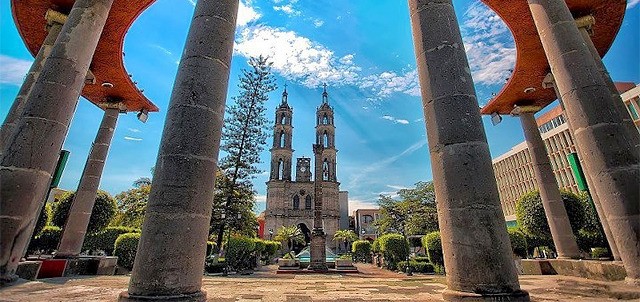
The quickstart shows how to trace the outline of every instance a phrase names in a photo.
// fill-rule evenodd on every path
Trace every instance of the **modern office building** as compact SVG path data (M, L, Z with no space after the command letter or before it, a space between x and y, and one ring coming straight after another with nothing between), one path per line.
M526 142L521 142L509 151L493 159L493 165L504 215L509 226L515 225L515 213L516 201L524 194L533 190L538 189L529 152ZM568 155L577 152L572 135L568 128L562 107L558 105L540 116L536 120L548 153L553 171L559 188L577 193L579 192L577 183L568 160ZM636 125L640 127L639 111L640 87L632 83L615 83L627 108Z

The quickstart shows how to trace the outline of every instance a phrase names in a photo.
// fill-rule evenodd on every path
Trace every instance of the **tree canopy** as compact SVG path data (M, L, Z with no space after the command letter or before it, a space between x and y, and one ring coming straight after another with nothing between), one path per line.
M397 198L381 195L378 201L380 208L380 217L375 223L380 234L397 233L401 233L408 236L413 235L425 234L439 230L434 187L432 182L419 182L415 184L415 188L400 189L397 193Z

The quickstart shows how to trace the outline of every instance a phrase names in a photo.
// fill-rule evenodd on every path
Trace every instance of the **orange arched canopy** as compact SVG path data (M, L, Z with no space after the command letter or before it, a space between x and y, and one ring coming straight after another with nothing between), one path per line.
M532 106L546 107L556 99L555 91L551 88L545 89L541 86L545 78L551 71L526 0L481 0L499 15L510 29L514 38L517 53L515 67L510 78L502 90L481 109L481 114L509 114L517 103L525 103ZM595 23L592 27L593 34L591 39L602 57L609 50L621 26L626 8L626 0L566 0L567 5L575 18L591 15L595 18Z
M95 77L97 83L84 86L82 95L94 104L98 105L109 100L121 100L126 106L127 111L137 111L146 110L150 112L158 111L158 107L145 97L132 81L124 66L123 58L124 54L123 50L125 35L132 24L141 13L156 0L114 0L113 4L90 66L90 70ZM31 53L35 56L47 35L45 14L49 8L61 13L68 14L73 6L74 0L11 0L12 11L15 23L24 42ZM104 82L112 83L113 87L102 87Z

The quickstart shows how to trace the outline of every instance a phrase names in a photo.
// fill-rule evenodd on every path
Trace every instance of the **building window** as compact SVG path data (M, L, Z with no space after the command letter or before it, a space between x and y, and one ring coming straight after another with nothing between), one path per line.
M279 146L280 148L284 148L285 146L285 135L284 131L281 131L280 136L279 142Z
M281 159L279 159L278 166L278 172L277 179L279 180L283 180L284 178L284 161Z
M298 210L300 207L300 197L297 195L296 194L293 198L293 209Z
M363 215L363 223L368 224L372 223L374 220L373 216L369 215Z
M323 166L323 179L324 181L328 181L329 179L329 165L327 159L324 159Z
M630 102L626 104L627 108L628 109L630 114L634 121L635 120L640 119L637 111L633 105L632 102Z
M311 195L307 195L305 198L305 209L307 210L311 210L312 206L312 200Z

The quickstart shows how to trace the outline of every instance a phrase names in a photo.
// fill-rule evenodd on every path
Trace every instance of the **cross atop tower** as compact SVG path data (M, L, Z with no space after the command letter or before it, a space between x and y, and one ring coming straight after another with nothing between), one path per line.
M285 82L284 86L284 90L282 94L282 104L287 104L288 98L287 85Z
M322 103L327 105L328 101L327 84L325 82L323 85L324 90L322 96Z

